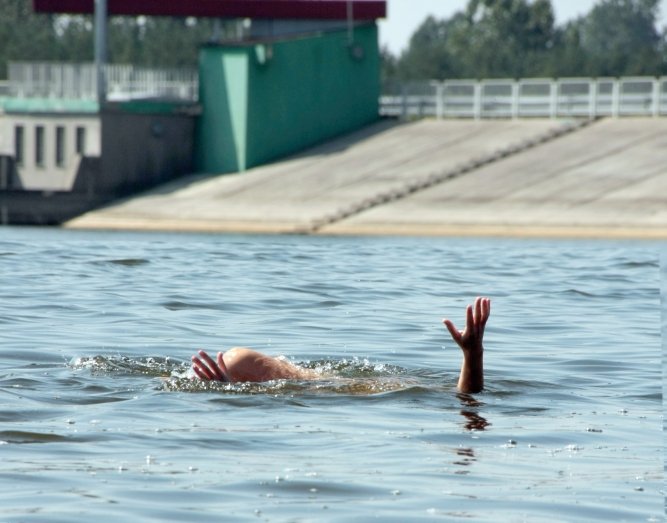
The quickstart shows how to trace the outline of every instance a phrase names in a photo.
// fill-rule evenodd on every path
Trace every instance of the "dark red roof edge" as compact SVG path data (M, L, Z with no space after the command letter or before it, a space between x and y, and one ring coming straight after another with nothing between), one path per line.
M287 19L347 19L347 0L189 0L107 0L107 7L110 15L188 16L226 18L264 18ZM33 0L34 11L40 13L56 13L89 14L94 13L94 0ZM353 18L356 20L372 20L386 17L386 0L352 0Z

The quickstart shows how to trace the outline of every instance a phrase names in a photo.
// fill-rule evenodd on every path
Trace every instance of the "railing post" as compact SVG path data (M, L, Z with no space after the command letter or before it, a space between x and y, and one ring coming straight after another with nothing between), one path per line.
M407 120L408 116L408 102L407 87L404 83L401 86L402 101L401 106L401 119L403 120Z
M443 104L444 87L443 83L439 81L435 81L431 84L435 86L436 106L436 117L439 121L444 118L444 102Z
M481 81L478 80L474 85L473 115L475 120L479 120L481 117L482 109L481 98L481 94L482 90Z
M556 79L551 79L549 86L550 89L549 94L550 98L549 103L549 114L551 119L556 119L558 115L558 83Z
M652 117L659 117L660 103L660 81L658 77L653 79L652 98Z
M512 119L518 119L519 115L519 81L515 79L511 85L511 113Z
M618 118L620 113L620 81L618 78L614 78L612 86L612 118Z
M597 79L593 79L589 81L589 118L592 119L597 116Z

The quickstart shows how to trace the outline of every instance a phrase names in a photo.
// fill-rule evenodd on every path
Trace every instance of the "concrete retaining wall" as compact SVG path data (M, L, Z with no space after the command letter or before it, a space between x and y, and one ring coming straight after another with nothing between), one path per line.
M94 212L70 222L70 227L235 232L316 232L334 234L402 234L550 236L572 237L667 238L667 118L608 119L581 126L575 122L550 120L446 121L426 120L408 124L384 122L289 159L240 174L214 177L193 177L161 187L160 191ZM399 199L378 197L431 178L435 183L413 191L403 192ZM344 212L355 207L358 212Z

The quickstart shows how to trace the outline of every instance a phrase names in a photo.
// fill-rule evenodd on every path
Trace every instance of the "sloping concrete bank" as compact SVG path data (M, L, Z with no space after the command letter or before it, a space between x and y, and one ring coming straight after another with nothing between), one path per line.
M623 119L592 122L564 122L549 120L441 121L427 120L406 124L384 122L283 161L239 174L211 177L192 177L172 183L151 192L87 214L68 223L67 227L88 228L232 232L256 232L348 234L480 235L667 238L667 119Z

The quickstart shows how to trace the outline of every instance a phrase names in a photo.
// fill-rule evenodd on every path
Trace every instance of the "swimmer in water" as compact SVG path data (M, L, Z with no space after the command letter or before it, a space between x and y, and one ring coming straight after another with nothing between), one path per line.
M307 380L317 379L318 375L313 371L299 367L286 361L271 357L245 347L235 347L225 352L219 352L215 362L204 350L192 357L193 369L198 378L206 381L241 382L261 382L280 379ZM484 386L483 367L483 338L485 326L490 314L490 299L478 297L473 304L466 307L466 322L464 330L458 330L450 320L444 318L443 322L453 339L459 346L464 354L458 382L458 391L464 393L473 393L480 392Z

